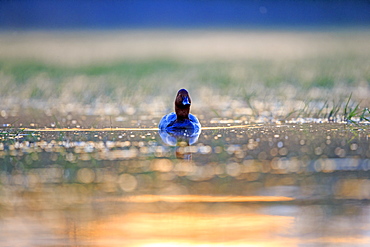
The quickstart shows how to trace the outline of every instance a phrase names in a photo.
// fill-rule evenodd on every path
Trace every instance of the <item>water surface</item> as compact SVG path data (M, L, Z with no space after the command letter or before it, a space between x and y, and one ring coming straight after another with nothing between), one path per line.
M184 138L179 139L176 146L168 146L163 141L155 128L106 130L83 129L67 131L63 129L25 130L20 134L3 140L0 146L1 168L0 179L1 231L0 235L6 246L73 246L77 245L96 246L279 246L314 246L319 245L340 246L367 246L370 241L369 200L370 176L370 131L368 125L330 124L256 124L252 125L204 128L196 143L189 146Z

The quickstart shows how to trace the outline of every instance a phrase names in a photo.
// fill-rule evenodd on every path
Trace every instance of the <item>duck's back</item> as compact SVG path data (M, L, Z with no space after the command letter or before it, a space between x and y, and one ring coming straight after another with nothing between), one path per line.
M177 117L175 112L173 112L168 114L164 116L163 116L159 124L159 129L164 129L169 126L174 125L172 124L176 121Z
M199 128L201 126L199 121L196 116L195 116L191 114L189 114L189 118L192 123L198 125L199 125Z
M201 127L199 120L193 115L191 114L189 114L189 119L187 119L183 121L177 121L176 122L177 118L175 111L164 116L161 120L159 124L159 129L164 129L169 127L176 128L189 128L200 129Z

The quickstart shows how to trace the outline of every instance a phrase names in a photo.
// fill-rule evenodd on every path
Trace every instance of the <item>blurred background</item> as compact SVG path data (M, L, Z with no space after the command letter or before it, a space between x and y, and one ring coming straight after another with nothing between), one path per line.
M370 200L370 126L370 1L357 0L244 1L240 0L116 1L83 1L8 0L0 2L0 246L123 246L368 246L370 242L369 204ZM188 88L192 101L192 113L198 117L203 127L202 133L191 140L176 136L158 134L157 125L163 115L172 111L176 91L181 88Z
M54 115L61 124L60 116L73 112L78 115L97 116L131 116L137 113L158 117L165 112L172 110L173 96L179 88L187 88L195 101L193 110L201 114L202 110L212 108L213 117L222 116L247 117L248 121L266 121L266 112L270 119L288 119L302 117L328 118L331 112L344 107L349 98L352 109L361 101L361 107L369 105L369 39L370 9L368 1L200 1L29 1L2 1L0 11L0 65L2 118L2 122L9 124L15 121L14 116L28 113L21 110L30 107L35 111L22 121L17 121L16 125L50 127L52 120L47 116ZM119 127L132 125L118 122L114 124ZM92 127L87 124L79 122L79 126ZM236 105L242 110L234 111ZM334 116L341 120L344 116ZM223 109L232 109L225 113Z
M332 1L307 0L293 1L279 1L257 0L248 1L238 0L229 1L217 0L196 1L188 0L171 1L167 0L151 1L146 0L138 1L55 1L31 0L26 2L22 1L3 1L1 11L1 25L3 29L13 30L26 29L86 29L151 28L282 28L301 27L305 28L324 27L346 27L356 25L366 27L370 22L368 1L346 1L342 0Z

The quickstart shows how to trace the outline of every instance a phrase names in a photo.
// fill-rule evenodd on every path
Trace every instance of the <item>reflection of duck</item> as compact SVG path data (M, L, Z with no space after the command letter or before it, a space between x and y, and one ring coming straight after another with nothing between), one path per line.
M196 143L201 132L199 127L197 130L193 129L168 128L161 130L160 128L159 133L163 141L164 142L168 145L172 146L176 146L176 157L180 159L192 160L191 159L191 155L190 151L185 148L195 143Z
M199 127L196 132L194 129L180 129L170 128L168 129L161 129L160 128L159 133L163 141L164 142L168 145L173 146L180 146L180 143L186 143L187 145L191 145L197 142L198 138L201 132Z
M161 120L159 124L159 129L168 131L177 130L191 129L195 132L200 132L201 125L198 119L193 115L189 113L190 111L191 100L187 90L183 89L180 89L177 94L175 101L175 112L170 113L164 116Z

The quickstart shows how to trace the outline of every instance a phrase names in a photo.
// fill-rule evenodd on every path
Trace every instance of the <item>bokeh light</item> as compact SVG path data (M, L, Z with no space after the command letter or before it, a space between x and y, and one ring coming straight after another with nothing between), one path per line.
M184 0L174 1L49 1L0 1L0 246L314 246L368 246L370 242L369 206L370 198L370 67L369 1L188 1ZM191 111L202 123L202 131L191 137L180 135L162 135L157 126L163 115L173 111L174 97L179 88L189 89L192 103Z

